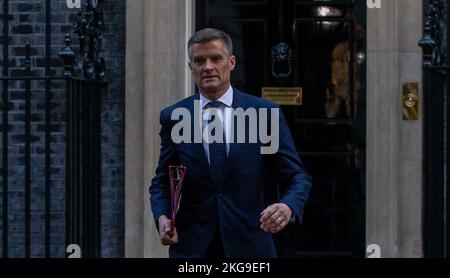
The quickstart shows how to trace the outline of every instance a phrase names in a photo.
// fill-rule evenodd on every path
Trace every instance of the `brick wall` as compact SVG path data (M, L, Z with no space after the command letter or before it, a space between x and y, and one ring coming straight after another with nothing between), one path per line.
M105 27L103 53L107 63L109 80L108 90L102 98L102 257L120 257L124 255L124 84L125 38L125 0L101 0L100 4L105 12ZM8 145L9 157L9 257L24 257L24 157L25 127L23 82L10 82L9 87L10 104L9 121L9 141ZM65 99L65 81L54 81L52 85L51 154L51 257L65 257ZM43 76L45 72L45 0L10 0L9 57L10 75L14 76L23 75L24 57L24 43L31 43L32 67L32 75ZM44 257L44 223L45 215L44 176L45 125L44 102L44 81L32 81L31 164L31 256L36 257ZM64 34L70 30L72 16L78 11L68 8L65 0L52 0L52 75L62 76L61 61L57 55L63 46ZM77 44L76 36L72 34L73 44ZM2 200L2 189L0 185L0 208ZM0 30L3 30L3 22L0 20ZM0 43L0 55L4 48ZM0 253L3 248L0 238ZM0 66L4 57L0 56ZM0 218L4 217L0 209Z

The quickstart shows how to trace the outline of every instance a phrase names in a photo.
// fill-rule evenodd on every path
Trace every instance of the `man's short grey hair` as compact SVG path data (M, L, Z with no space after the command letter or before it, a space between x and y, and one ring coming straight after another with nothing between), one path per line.
M200 43L206 43L211 41L220 39L224 42L225 48L225 50L228 56L232 55L233 51L233 45L231 37L226 33L223 31L217 29L211 28L206 28L196 32L190 39L188 43L188 52L189 58L191 61L193 57L192 48L193 44Z

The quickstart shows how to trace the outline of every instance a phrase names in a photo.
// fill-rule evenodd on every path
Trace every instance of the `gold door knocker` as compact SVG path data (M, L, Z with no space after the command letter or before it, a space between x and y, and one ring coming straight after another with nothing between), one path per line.
M403 86L403 120L418 120L418 101L419 103L418 88L419 84L417 83L409 82L411 83L405 83Z

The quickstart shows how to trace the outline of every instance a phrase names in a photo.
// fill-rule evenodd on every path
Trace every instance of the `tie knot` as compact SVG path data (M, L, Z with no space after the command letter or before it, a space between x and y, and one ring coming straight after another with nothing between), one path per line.
M222 103L219 101L213 101L209 103L205 106L208 108L218 108L220 107Z

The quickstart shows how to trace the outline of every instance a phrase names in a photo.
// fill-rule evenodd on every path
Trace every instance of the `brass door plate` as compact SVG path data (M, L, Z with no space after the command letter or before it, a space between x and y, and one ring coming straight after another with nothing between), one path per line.
M411 82L407 83L403 83L403 95L402 99L403 105L403 120L419 120L418 116L419 92L419 83L415 82Z
M302 105L302 87L262 87L262 97L270 100L280 105Z

